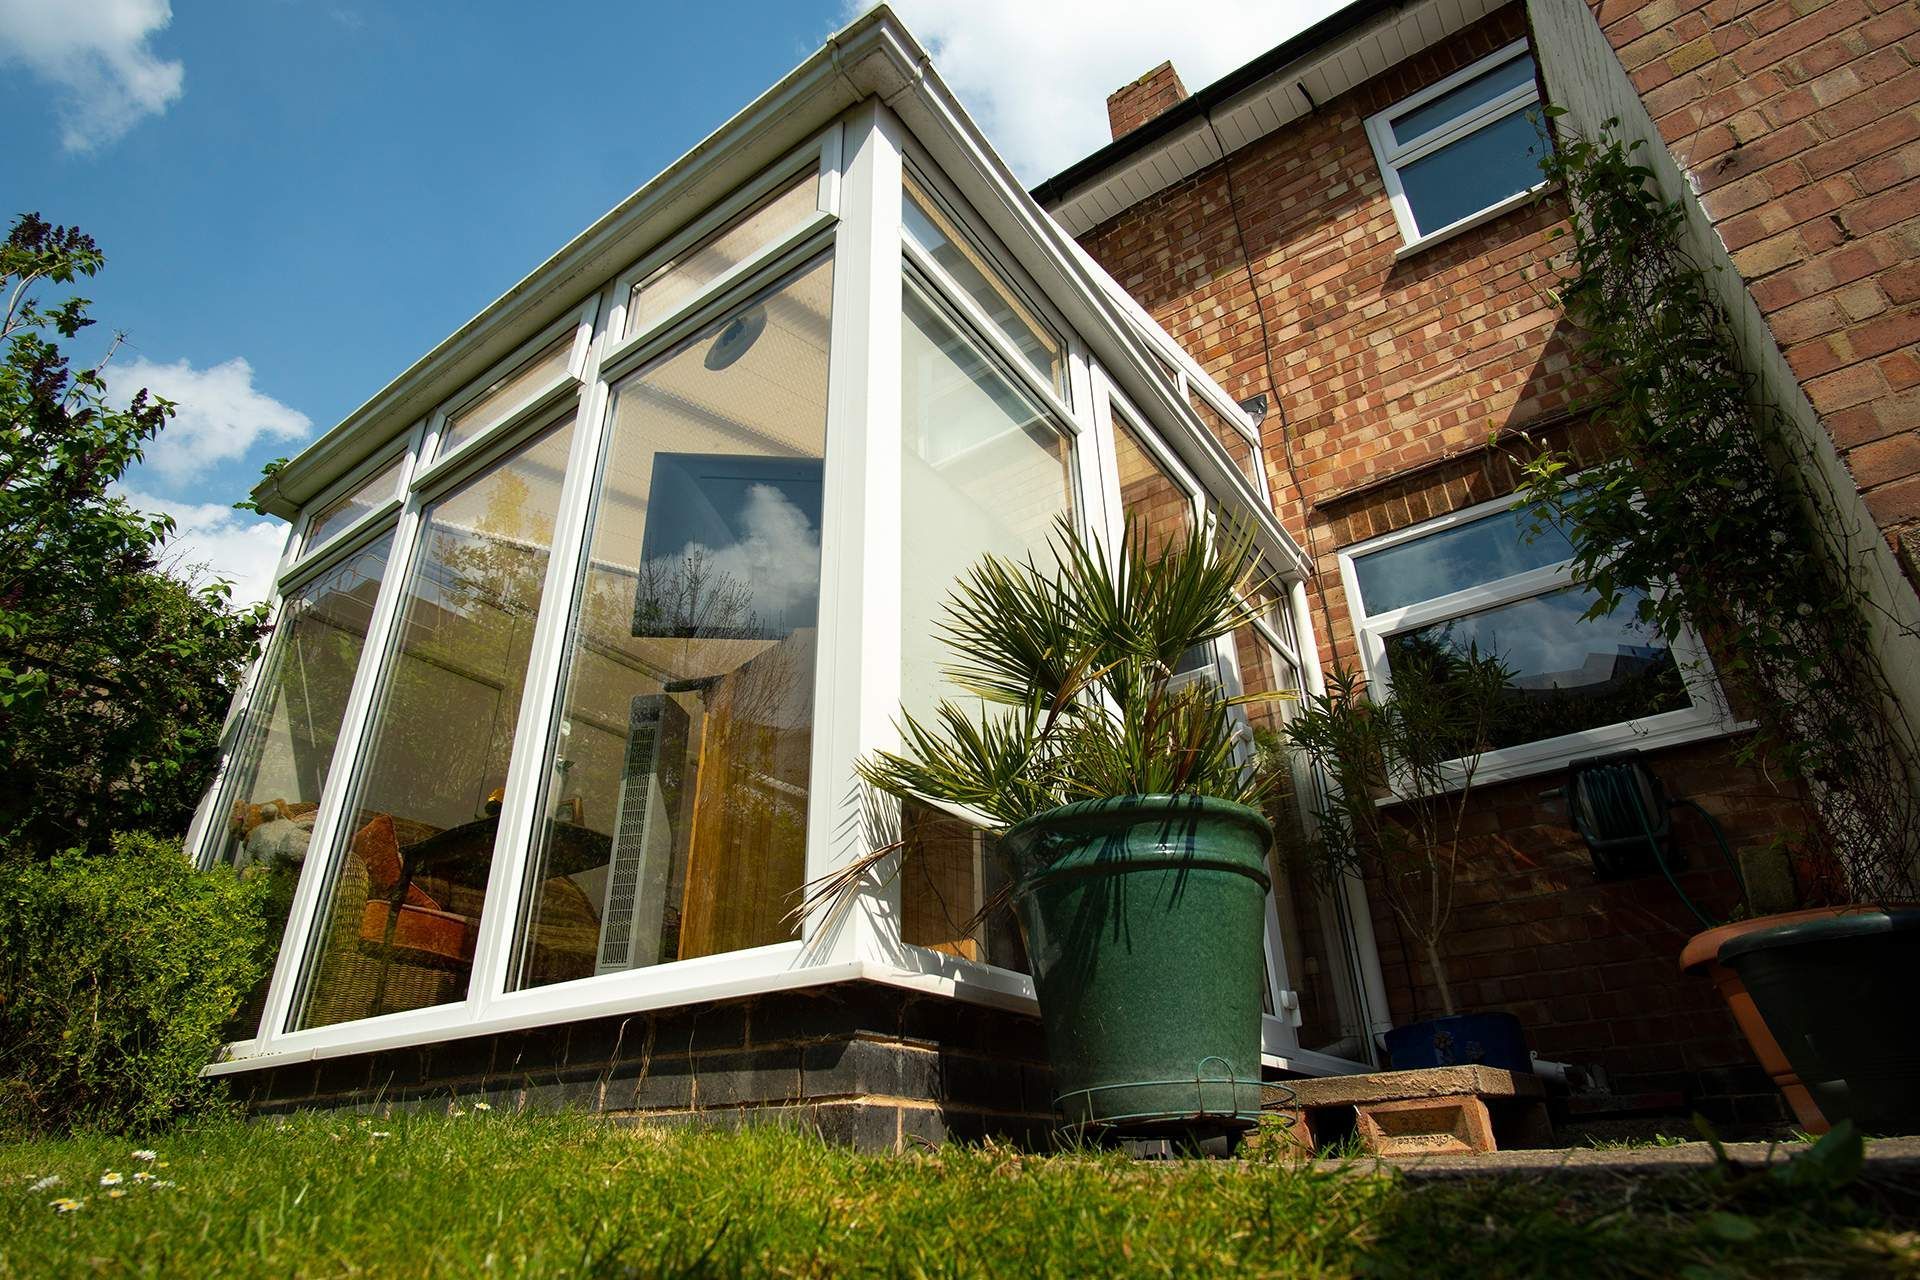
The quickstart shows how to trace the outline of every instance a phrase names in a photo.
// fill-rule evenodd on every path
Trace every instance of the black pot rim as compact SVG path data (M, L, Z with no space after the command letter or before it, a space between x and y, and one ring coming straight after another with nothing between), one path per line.
M1920 908L1899 908L1891 910L1865 910L1816 919L1793 922L1758 930L1730 939L1722 945L1719 955L1721 963L1758 951L1920 930Z

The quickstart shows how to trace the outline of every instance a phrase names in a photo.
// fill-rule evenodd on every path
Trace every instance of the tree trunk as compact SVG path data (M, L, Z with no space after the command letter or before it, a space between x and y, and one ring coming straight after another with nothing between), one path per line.
M1434 982L1439 994L1445 1016L1455 1016L1456 1009L1447 976L1446 967L1440 951L1439 940L1435 938L1429 938L1424 940Z

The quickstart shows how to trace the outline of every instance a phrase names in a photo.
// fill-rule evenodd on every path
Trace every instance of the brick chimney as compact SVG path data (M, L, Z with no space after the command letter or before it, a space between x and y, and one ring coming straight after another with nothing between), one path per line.
M1116 140L1189 97L1170 61L1164 61L1137 79L1108 96L1107 105L1112 136Z

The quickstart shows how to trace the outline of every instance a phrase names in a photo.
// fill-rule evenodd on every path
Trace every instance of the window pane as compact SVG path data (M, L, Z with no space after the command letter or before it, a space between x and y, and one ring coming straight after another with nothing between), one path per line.
M398 621L397 653L387 671L356 786L355 806L336 854L327 908L319 918L298 1026L310 1027L462 1000L467 992L535 621L542 597L561 484L573 432L570 416L426 509Z
M565 371L575 338L574 330L570 330L511 372L498 379L444 421L436 453L440 457L445 457L461 444L508 417L531 397Z
M1192 532L1193 498L1151 454L1134 431L1116 415L1113 420L1118 476L1122 508L1135 536L1144 536L1147 560L1157 559L1171 545L1182 543Z
M767 246L777 242L812 216L817 209L818 174L812 168L797 176L755 208L711 238L683 254L634 285L630 293L625 331L628 336L645 331L678 309L728 271Z
M1417 657L1476 652L1496 656L1514 673L1490 745L1495 748L1522 744L1689 707L1691 703L1677 663L1665 639L1635 616L1642 595L1628 589L1614 613L1592 621L1581 618L1596 598L1583 587L1568 587L1539 597L1508 604L1389 638L1386 645L1390 669Z
M1544 181L1540 165L1546 147L1537 107L1507 115L1396 170L1420 234L1429 235Z
M943 605L955 581L986 553L1050 563L1049 538L1056 517L1071 512L1070 444L1027 395L915 289L907 289L902 335L903 705L914 715L923 716L955 691L940 673L951 657L937 635Z
M901 806L901 840L910 848L900 867L902 941L909 944L1022 973L1030 972L1028 959L1011 906L1003 903L971 929L967 927L982 909L1006 891L1007 877L985 834L959 818L911 800Z
M369 623L392 544L391 532L285 598L272 653L260 681L258 698L235 749L227 826L215 861L250 877L270 878L268 926L277 950L310 838L314 816L326 785L348 696L365 644ZM271 964L229 1028L232 1039L246 1038L257 1031Z
M1065 399L1066 393L1063 345L951 222L935 202L925 195L909 177L905 183L902 207L904 233L935 260L957 286L967 294L1041 378Z
M1558 527L1546 526L1530 542L1527 538L1534 518L1523 508L1517 506L1355 558L1354 566L1366 614L1374 615L1567 560L1573 553L1570 541Z
M789 913L803 879L817 625L832 263L823 260L614 387L607 458L595 500L584 587L572 627L566 690L546 788L543 828L525 882L512 985L528 987L786 941L797 935Z
M317 549L370 511L392 498L396 491L403 458L397 458L373 477L314 516L310 523L303 545L303 554Z
M1241 473L1258 493L1260 486L1258 452L1250 440L1213 407L1205 398L1196 392L1189 395L1189 402L1212 436L1220 443Z
M1523 54L1391 121L1395 142L1405 145L1521 86L1534 84L1534 62L1531 54Z
M1035 402L915 288L907 288L902 336L902 703L916 717L930 716L939 701L961 696L941 670L953 657L938 635L944 604L956 580L986 553L1051 565L1050 537L1057 517L1072 513L1071 442L1051 425ZM902 809L902 837L916 846L901 868L902 940L911 944L1024 972L1027 962L1009 912L998 911L969 931L967 924L1001 890L1002 872L980 832L950 815L912 803Z

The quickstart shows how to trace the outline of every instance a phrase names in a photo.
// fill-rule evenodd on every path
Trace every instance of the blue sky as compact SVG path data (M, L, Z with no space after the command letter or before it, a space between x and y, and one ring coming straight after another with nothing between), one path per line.
M126 483L139 502L181 520L178 558L235 579L238 598L259 598L284 526L231 511L269 458L297 452L572 236L782 76L863 4L834 0L676 5L585 0L565 6L484 0L146 0L0 0L0 114L8 134L0 187L7 218L27 209L92 232L108 255L108 269L87 288L99 325L75 353L91 359L114 329L128 335L108 371L115 388L151 385L182 403L181 414ZM1231 0L1205 32L1177 29L1174 9L1122 0L905 0L894 7L933 49L942 69L1024 179L1039 180L1105 141L1104 94L1167 56L1196 88L1336 6L1332 0Z

